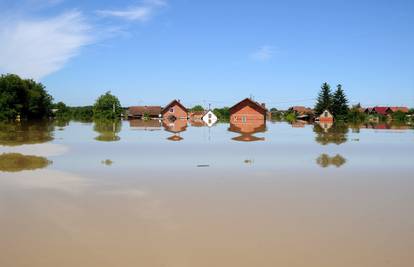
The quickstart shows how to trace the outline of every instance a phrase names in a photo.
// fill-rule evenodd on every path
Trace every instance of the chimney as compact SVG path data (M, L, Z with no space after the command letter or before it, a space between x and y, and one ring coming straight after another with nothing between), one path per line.
M266 104L265 103L261 103L261 106L264 108L266 108Z

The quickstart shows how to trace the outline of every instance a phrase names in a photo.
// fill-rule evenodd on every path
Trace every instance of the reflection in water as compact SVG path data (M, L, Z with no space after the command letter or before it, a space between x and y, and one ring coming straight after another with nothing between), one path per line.
M330 156L326 154L323 154L319 156L316 161L318 165L319 165L324 168L331 166L335 166L338 168L345 164L347 160L340 155L338 153L336 156L330 157Z
M173 120L169 119L164 119L162 122L162 124L165 130L174 134L174 135L171 136L167 138L167 140L174 141L180 141L184 139L180 135L180 133L186 131L187 127L187 120L185 119L177 119Z
M105 159L107 160L102 160L101 163L107 166L111 166L113 163L113 161L109 159Z
M320 144L325 145L332 143L339 145L344 143L348 141L347 140L348 126L345 124L337 124L333 123L335 124L324 125L326 124L319 125L321 124L315 124L314 127L314 131L316 134L316 139L315 137L316 142Z
M119 141L120 137L116 134L121 131L121 125L122 127L121 121L117 120L112 121L110 120L98 120L94 121L94 130L100 134L94 140L108 142Z
M263 137L257 137L253 135L256 133L262 133L266 131L266 124L264 120L251 120L253 121L244 122L240 121L234 122L230 122L230 127L227 129L232 132L240 133L242 135L232 138L232 140L237 141L246 142L263 141L266 139Z
M4 153L0 155L0 172L18 172L26 170L32 170L44 168L51 164L52 162L43 157L25 155L18 153Z
M131 128L135 130L154 131L162 130L161 129L161 121L159 120L152 120L154 119L148 120L137 119L135 120L130 120L129 123Z
M54 128L52 122L48 121L26 122L10 123L0 123L0 145L9 146L17 146L29 144L35 144L48 142L53 140L53 132Z

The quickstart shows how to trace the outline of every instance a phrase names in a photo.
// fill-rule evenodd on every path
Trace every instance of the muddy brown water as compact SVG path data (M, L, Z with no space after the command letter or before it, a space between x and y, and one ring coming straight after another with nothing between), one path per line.
M264 125L232 125L223 122L210 128L195 122L164 124L160 122L125 121L116 123L45 123L2 125L0 129L0 267L45 267L168 266L177 267L212 266L367 267L396 266L407 267L414 265L414 132L409 126L381 125L311 125L268 122Z

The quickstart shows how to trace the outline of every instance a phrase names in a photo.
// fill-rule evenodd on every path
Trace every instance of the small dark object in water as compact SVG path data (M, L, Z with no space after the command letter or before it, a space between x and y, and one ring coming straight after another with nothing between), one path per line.
M210 165L197 165L197 167L210 167Z

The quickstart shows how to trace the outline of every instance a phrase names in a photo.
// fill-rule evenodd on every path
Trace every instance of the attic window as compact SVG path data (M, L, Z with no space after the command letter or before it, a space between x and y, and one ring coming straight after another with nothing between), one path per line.
M172 113L174 112L174 109L172 108L171 107L169 111Z
M325 111L324 116L327 117L328 117L328 113L329 112Z

